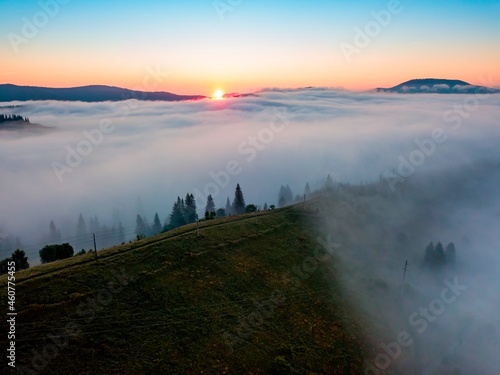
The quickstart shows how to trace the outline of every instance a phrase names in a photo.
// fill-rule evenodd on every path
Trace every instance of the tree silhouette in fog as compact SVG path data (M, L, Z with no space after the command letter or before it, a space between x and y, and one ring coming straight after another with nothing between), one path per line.
M242 190L238 182L236 189L235 190L235 194L233 202L233 213L237 215L245 213L245 209L246 207L244 198Z

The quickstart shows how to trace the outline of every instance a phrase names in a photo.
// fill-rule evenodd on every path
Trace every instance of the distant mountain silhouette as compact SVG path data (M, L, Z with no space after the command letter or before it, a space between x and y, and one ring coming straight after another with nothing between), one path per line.
M9 84L0 84L0 102L39 100L78 101L86 102L119 101L131 99L154 101L173 101L196 100L205 98L204 96L198 95L178 95L167 92L153 92L135 91L116 87L97 85L69 88L52 88L25 86L20 86Z
M395 93L406 94L429 93L448 94L454 94L493 93L500 92L500 90L481 86L476 86L464 81L458 80L438 79L428 78L426 79L416 79L405 82L391 88L376 88L377 92Z

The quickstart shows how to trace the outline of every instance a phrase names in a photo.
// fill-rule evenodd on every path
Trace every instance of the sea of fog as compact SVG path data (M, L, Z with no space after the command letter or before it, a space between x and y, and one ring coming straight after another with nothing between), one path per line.
M259 206L277 204L280 185L288 184L295 195L302 195L307 181L313 190L322 187L328 174L336 181L354 184L383 180L390 192L420 174L483 160L500 161L500 95L442 95L434 94L402 95L375 93L360 93L318 88L314 89L286 90L269 89L252 96L220 100L206 100L190 102L147 102L135 101L91 103L50 101L0 103L0 113L27 116L31 122L52 128L40 134L6 131L0 132L0 234L19 236L33 263L37 263L37 253L47 239L50 221L54 222L64 242L75 237L78 217L80 212L88 223L89 218L97 216L100 224L110 227L122 222L128 240L134 239L135 219L138 213L151 222L157 211L163 223L171 211L175 198L191 193L196 196L200 216L204 211L207 195L212 194L217 208L224 208L228 197L232 201L237 182L241 185L246 202Z

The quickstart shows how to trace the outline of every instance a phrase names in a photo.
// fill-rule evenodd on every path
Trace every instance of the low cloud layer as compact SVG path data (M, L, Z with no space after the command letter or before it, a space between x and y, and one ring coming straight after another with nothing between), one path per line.
M116 103L25 102L5 103L0 106L21 105L16 108L0 108L0 113L14 113L29 117L30 121L55 128L41 135L30 136L0 131L0 232L18 235L36 264L36 251L41 248L52 219L65 240L74 238L78 216L81 212L86 219L97 214L101 224L112 226L121 221L127 230L127 239L132 239L135 225L135 215L139 213L151 221L156 211L164 221L170 212L174 199L189 192L195 194L200 214L204 206L206 193L212 193L217 207L224 207L228 196L232 201L236 184L240 182L247 203L277 204L279 185L289 184L295 194L302 194L307 181L312 189L320 187L328 173L337 181L356 183L386 179L389 185L399 186L418 173L477 160L500 160L500 95L432 95L405 96L376 93L355 93L326 89L268 90L254 96L216 101L179 102L173 103L128 101Z

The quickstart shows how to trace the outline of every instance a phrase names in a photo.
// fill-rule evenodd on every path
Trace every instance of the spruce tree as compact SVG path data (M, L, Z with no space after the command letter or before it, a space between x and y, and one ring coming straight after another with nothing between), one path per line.
M136 235L141 236L147 236L149 233L149 229L148 227L141 216L141 215L138 214L136 217L136 229L135 231Z
M425 264L426 264L429 266L433 264L435 257L435 248L433 242L431 241L427 247L426 247L424 260Z
M87 229L87 225L86 227L85 221L82 214L80 213L78 220L77 229L77 236L79 240L81 240L88 234Z
M188 193L186 196L184 209L185 219L186 223L192 223L196 222L196 210L197 212L196 201L194 195Z
M245 208L246 206L244 198L243 193L239 184L238 182L235 192L235 194L233 204L234 215L235 214L237 215L245 213Z
M435 249L436 259L435 258L435 263L437 266L441 266L445 264L446 261L445 257L444 248L441 242L438 242L436 245Z
M289 204L293 203L293 195L292 191L288 185L284 186L282 185L279 192L278 197L279 207L283 207Z
M207 202L206 204L205 211L211 213L211 212L215 212L215 206L213 198L211 194L207 196Z
M310 197L311 196L311 192L310 188L309 183L306 183L305 190L304 189L304 194L306 198L306 199Z
M327 178L325 185L325 189L328 191L334 190L333 189L333 181L330 175L328 175Z
M158 213L155 213L155 214L152 227L151 230L152 235L156 235L160 233L162 229L162 228Z
M121 222L119 222L117 233L117 240L120 244L124 242L125 242L125 230Z
M28 262L28 258L23 250L18 249L13 252L11 256L11 260L15 262L16 266L16 271L24 269L28 269L30 266Z
M446 246L445 253L446 261L448 265L454 265L456 260L456 250L453 241Z
M52 219L49 226L50 232L50 241L48 241L52 244L55 244L61 241L61 235L59 231L57 229Z
M181 200L179 196L174 204L170 216L170 222L168 226L166 227L169 229L173 229L181 226L186 225L186 222L184 214L185 209L183 200Z

